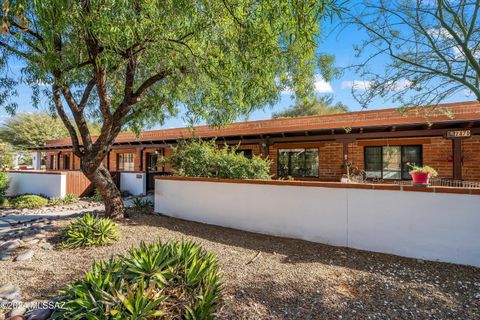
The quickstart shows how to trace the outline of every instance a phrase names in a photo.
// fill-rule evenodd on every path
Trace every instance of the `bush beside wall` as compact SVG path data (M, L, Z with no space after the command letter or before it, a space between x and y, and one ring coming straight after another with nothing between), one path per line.
M9 178L7 173L5 172L0 172L0 199L4 197L9 186Z
M176 175L182 176L195 177L225 178L236 179L260 179L264 180L271 179L270 172L270 160L255 156L250 159L238 152L236 147L225 146L220 149L214 140L210 141L205 141L198 139L194 139L189 141L181 141L178 146L173 148L173 153L170 157L161 159L161 164L170 164Z

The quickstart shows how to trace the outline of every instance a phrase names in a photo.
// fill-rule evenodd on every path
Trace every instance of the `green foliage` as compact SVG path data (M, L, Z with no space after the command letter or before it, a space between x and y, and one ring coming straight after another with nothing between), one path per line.
M28 148L34 146L43 146L47 140L59 139L69 137L69 134L62 121L58 117L53 117L49 114L45 112L39 113L18 113L13 117L6 120L0 127L0 139L19 149ZM98 124L88 124L91 129L93 134L98 133Z
M153 203L152 201L148 199L144 199L141 197L137 197L133 199L132 203L134 208L140 210L150 209L153 208Z
M4 197L9 186L9 178L7 173L5 172L0 172L0 198L2 198Z
M0 126L0 139L9 143L19 148L26 148L34 146L42 146L48 140L63 138L68 137L68 133L62 122L57 118L53 118L45 112L40 113L18 113L15 117L9 118Z
M78 198L75 194L71 193L67 194L66 194L64 198L62 200L63 204L71 204L77 202L78 202Z
M12 207L18 209L25 209L23 208L31 209L40 208L46 206L48 203L48 199L44 197L37 195L21 195L13 199L12 203Z
M103 202L104 200L103 201L103 197L102 195L98 189L95 189L93 196L89 199L91 199L91 201L96 202Z
M54 206L63 204L62 203L62 199L58 197L53 197L49 199L48 204L50 206Z
M429 174L429 176L433 178L434 177L438 176L438 172L433 168L429 166L421 166L421 167L408 164L411 167L410 174L415 173L425 173Z
M8 198L4 197L0 197L0 208L9 208L11 205L10 200Z
M62 292L63 296L59 302L64 302L63 307L53 314L52 319L192 319L214 319L221 292L221 279L217 260L214 255L209 253L199 246L190 242L174 242L162 244L158 241L150 244L141 243L138 248L132 248L127 255L105 261L93 263L91 271L87 272L85 278L69 285L67 289Z
M8 45L0 59L0 71L5 70L8 59L13 56L25 63L25 71L14 78L8 77L0 87L6 95L2 104L13 112L17 107L12 101L13 88L21 81L33 87L34 101L37 106L43 93L51 98L51 86L41 87L42 83L51 84L56 82L77 91L77 103L93 74L104 69L112 114L123 102L136 105L127 109L124 119L134 129L161 121L169 114L175 114L179 106L185 106L189 118L203 117L208 123L223 124L250 113L254 109L276 102L279 92L287 86L303 97L313 92L313 76L318 67L317 50L321 25L325 19L339 14L342 10L338 0L312 0L292 1L276 0L252 2L243 0L230 3L209 0L195 1L162 1L140 0L135 1L91 0L86 7L79 1L37 0L5 1L0 10L0 18L3 22L0 40ZM132 57L135 62L133 70L133 90L127 89L126 72ZM90 99L87 109L94 115L101 112L98 99ZM151 85L142 95L135 95L143 83ZM62 46L56 45L59 38Z
M215 141L205 141L198 139L193 139L188 141L180 141L177 147L173 147L173 153L170 157L161 159L160 163L167 163L171 165L175 173L180 176L243 179L270 179L270 161L254 155L252 159L247 158L242 154L236 152L238 148L226 146L219 148Z
M108 245L118 240L119 236L120 236L117 230L119 228L108 218L101 218L91 213L87 214L72 221L64 232L65 239L62 245L65 248L71 248Z
M333 96L324 96L317 98L316 96L312 99L307 99L302 102L298 102L294 105L283 111L275 113L271 116L274 118L297 117L306 116L323 115L327 114L344 113L349 111L347 106L346 106L340 102L333 104Z
M13 166L13 159L15 152L14 148L9 144L8 143L4 143L0 141L0 170L10 168L14 167Z

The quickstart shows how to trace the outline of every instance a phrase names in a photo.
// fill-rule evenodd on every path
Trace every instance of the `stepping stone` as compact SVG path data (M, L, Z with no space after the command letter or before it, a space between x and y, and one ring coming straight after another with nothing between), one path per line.
M11 240L3 243L0 247L0 251L5 251L15 249L19 247L22 243L19 239L14 239L16 240Z
M20 298L21 294L21 289L17 287L15 287L9 284L5 284L5 285L0 286L0 298L3 298L8 300L12 300Z
M35 309L29 313L27 320L44 320L48 319L53 311L52 309Z
M11 259L11 255L6 253L0 253L0 261L6 261Z
M34 251L32 250L27 250L18 255L15 259L15 261L23 261L30 260L34 255Z

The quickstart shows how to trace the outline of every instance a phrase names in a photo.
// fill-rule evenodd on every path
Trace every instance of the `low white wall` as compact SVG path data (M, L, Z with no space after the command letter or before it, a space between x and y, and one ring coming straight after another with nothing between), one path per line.
M7 195L11 196L23 194L40 194L49 197L59 197L63 198L66 194L66 174L54 173L50 174L46 173L22 172L8 172L9 180L9 188L7 191Z
M121 172L120 177L120 190L129 192L132 195L146 195L146 173L125 172Z
M175 217L260 233L302 239L322 243L417 258L471 265L480 267L480 196L474 195L359 189L240 183L232 183L157 179L155 186L155 212Z

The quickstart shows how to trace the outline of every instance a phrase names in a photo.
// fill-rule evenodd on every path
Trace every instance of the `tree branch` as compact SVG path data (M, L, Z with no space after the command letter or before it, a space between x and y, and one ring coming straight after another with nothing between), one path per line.
M76 156L81 157L83 154L80 149L80 145L77 133L74 127L71 123L63 107L59 86L55 83L52 87L53 94L53 98L57 112L60 118L64 124L68 131L70 135L72 141L73 151Z

